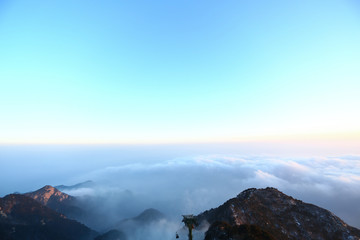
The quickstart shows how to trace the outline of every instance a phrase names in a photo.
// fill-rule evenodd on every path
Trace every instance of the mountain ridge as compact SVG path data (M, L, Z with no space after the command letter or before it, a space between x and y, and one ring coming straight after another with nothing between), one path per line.
M53 210L28 196L20 194L11 194L0 199L0 234L1 238L14 240L33 239L69 240L89 240L98 234L84 225L74 220L69 219L64 215Z

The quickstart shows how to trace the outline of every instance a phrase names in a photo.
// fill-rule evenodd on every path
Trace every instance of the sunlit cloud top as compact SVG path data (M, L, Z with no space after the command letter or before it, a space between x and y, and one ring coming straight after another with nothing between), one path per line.
M224 2L212 1L90 1L1 1L0 9L0 144L40 143L138 143L227 142L252 140L301 139L334 139L338 136L360 140L360 93L360 5L355 1L326 0L320 1L228 1Z

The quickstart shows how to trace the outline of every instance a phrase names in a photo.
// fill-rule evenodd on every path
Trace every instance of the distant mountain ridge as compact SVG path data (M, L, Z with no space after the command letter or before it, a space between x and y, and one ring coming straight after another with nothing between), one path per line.
M253 188L244 191L236 197L229 200L217 208L206 211L196 217L199 222L207 221L211 224L215 224L220 221L230 224L232 226L240 226L244 224L258 226L279 240L292 239L304 239L308 240L313 239L322 240L337 239L356 240L360 239L360 230L349 226L336 216L329 211L311 204L308 204L288 196L274 188L258 189ZM223 234L219 231L211 234L215 237L206 239L208 240L215 240L217 236Z
M61 185L55 186L55 188L61 191L66 191L75 190L83 188L92 188L96 185L94 181L89 180L84 182L83 182L68 186L64 185Z
M131 239L137 231L141 231L141 232L145 229L150 227L151 225L159 223L159 222L168 219L165 215L159 211L153 208L150 208L145 210L135 217L123 220L115 224L113 228L104 234L100 236L95 240L102 239L100 240L107 239L111 240L120 239L118 240L127 239ZM116 236L114 232L122 237L114 238L110 238L110 236Z
M149 208L140 213L138 216L132 218L126 219L124 219L117 223L113 228L116 229L123 231L134 228L136 226L141 226L148 225L152 223L160 221L164 219L165 221L166 217L164 214L157 210L152 208Z
M150 208L145 210L137 216L131 219L131 220L143 223L144 224L150 223L154 221L158 221L164 219L166 219L166 216L162 213L156 209L152 208Z

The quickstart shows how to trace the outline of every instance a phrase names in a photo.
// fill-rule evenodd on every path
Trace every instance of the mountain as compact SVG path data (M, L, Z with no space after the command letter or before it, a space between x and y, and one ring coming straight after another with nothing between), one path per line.
M152 234L152 231L157 230L155 231L159 232L163 231L166 226L165 222L167 219L165 215L159 211L152 208L150 208L145 210L136 217L122 220L116 224L109 232L116 230L120 232L126 234L123 236L129 239L136 238L140 235L146 236L148 234Z
M273 236L259 227L255 225L243 224L238 226L238 225L231 226L231 225L225 222L216 222L211 225L206 234L205 240L226 240L230 239L235 240L276 240Z
M315 239L319 240L338 239L345 239L360 240L360 230L352 227L348 225L329 211L314 205L306 203L288 196L274 188L258 189L253 188L244 191L236 197L229 200L217 208L206 211L196 217L199 223L206 221L212 225L209 230L212 228L216 230L215 226L219 221L227 223L232 227L240 226L244 224L256 226L278 240L293 239L302 239L306 240ZM217 233L213 231L207 233L207 240L216 239L221 239L215 237L211 238L211 234L214 236L226 234L226 230L222 231L219 227Z
M39 202L27 196L19 194L11 194L0 199L0 235L1 239L12 240L84 240L93 239L96 233L81 223L68 219L63 215L43 205Z
M137 216L133 218L125 219L116 224L115 228L120 229L127 229L151 224L157 222L162 221L160 220L166 219L166 216L158 210L151 208L145 210Z
M81 218L84 214L83 210L79 207L76 198L64 193L53 187L49 185L47 185L42 188L33 192L25 193L24 195L29 197L50 208L62 214L63 214L69 218L77 219Z
M134 218L132 220L142 224L148 224L155 221L159 221L163 219L166 219L166 217L164 214L157 210L152 208L150 208L143 211L143 212Z
M55 188L49 185L47 185L42 188L33 192L25 193L24 195L28 196L41 203L46 206L56 205L61 202L62 203L69 203L75 201L75 198L62 192Z

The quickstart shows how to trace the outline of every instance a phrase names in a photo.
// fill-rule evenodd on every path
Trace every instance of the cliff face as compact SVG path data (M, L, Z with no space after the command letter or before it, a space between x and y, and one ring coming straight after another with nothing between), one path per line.
M217 208L209 210L197 216L198 222L206 221L212 224L218 221L226 222L232 226L240 226L244 224L256 225L277 239L316 239L320 240L337 239L360 239L360 230L349 226L340 219L330 212L314 205L305 203L286 195L274 188L268 188L264 189L249 189L244 191L234 198L229 200Z

